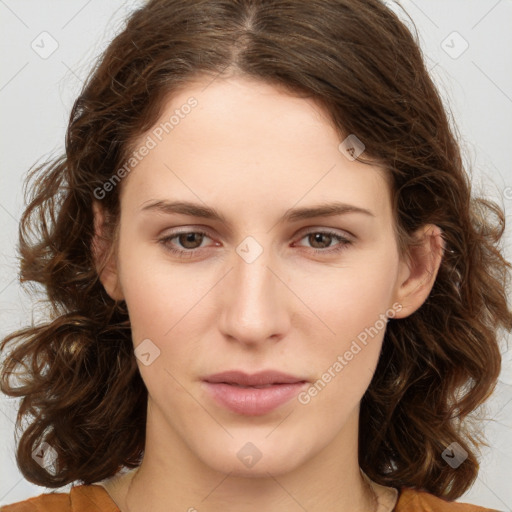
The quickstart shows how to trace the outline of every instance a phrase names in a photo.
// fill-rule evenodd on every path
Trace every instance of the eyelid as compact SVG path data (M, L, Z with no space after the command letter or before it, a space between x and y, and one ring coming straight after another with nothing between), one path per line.
M296 235L294 235L294 239L300 239L311 233L324 232L330 232L339 236L347 239L350 241L354 241L358 238L354 234L348 231L328 226L308 226L298 231ZM209 228L201 225L191 225L189 226L184 226L170 229L176 229L176 231L172 230L170 233L158 236L157 239L173 237L183 234L192 233L203 233L211 239L215 238Z
M340 253L355 242L356 238L353 234L339 229L328 227L310 226L298 232L294 237L297 242L293 242L294 244L301 241L304 238L311 234L320 233L338 238L338 242L334 247L330 247L319 249L312 247L299 246L313 253L328 256ZM180 258L192 258L207 249L209 246L190 249L180 249L172 246L169 241L183 234L201 234L213 240L214 239L207 228L195 226L182 226L176 230L159 237L158 242L163 245L168 252ZM214 242L218 248L218 242Z
M324 232L329 232L331 233L347 239L354 242L357 238L354 234L348 231L343 229L326 226L310 226L300 230L296 236L301 238L306 235L311 233Z

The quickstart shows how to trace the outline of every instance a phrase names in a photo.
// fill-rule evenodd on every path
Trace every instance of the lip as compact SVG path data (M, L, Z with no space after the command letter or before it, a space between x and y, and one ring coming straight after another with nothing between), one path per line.
M289 401L301 391L308 383L306 379L271 370L263 371L253 374L247 374L241 371L234 370L211 375L203 379L203 386L208 395L220 405L236 413L249 416L262 415L268 413Z
M305 378L283 373L275 370L265 370L252 374L248 374L239 370L230 370L204 377L204 381L212 383L219 383L236 384L244 386L262 386L272 384L290 384L307 381Z

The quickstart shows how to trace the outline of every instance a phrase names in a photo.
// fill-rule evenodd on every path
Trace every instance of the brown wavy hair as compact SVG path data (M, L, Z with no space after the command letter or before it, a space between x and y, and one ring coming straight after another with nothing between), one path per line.
M505 226L504 212L494 201L473 197L456 137L440 97L428 73L416 39L395 13L376 0L152 0L132 14L96 64L71 110L64 155L31 169L24 184L26 205L19 228L20 281L42 284L50 307L47 322L14 332L2 340L1 349L13 343L1 372L1 391L21 398L16 427L26 424L17 443L16 460L26 480L52 488L75 482L90 484L140 464L144 451L147 392L135 361L126 302L111 300L98 279L103 265L97 265L91 250L94 229L92 204L98 192L130 155L134 141L155 124L169 95L201 76L234 73L283 87L299 96L315 98L324 108L342 137L354 133L366 146L364 157L382 164L391 180L395 227L402 252L411 246L413 232L428 222L441 227L446 249L434 286L426 302L408 318L389 320L377 369L361 404L359 454L361 468L379 484L420 489L453 500L470 488L478 473L477 449L484 441L471 421L472 413L494 390L500 370L500 332L512 329L512 314L506 300L511 266L501 254L500 242ZM108 219L107 239L112 250L117 236L120 184L100 199ZM32 459L32 451L45 440L58 454L56 471L52 475ZM470 454L461 466L454 470L440 455L454 441Z

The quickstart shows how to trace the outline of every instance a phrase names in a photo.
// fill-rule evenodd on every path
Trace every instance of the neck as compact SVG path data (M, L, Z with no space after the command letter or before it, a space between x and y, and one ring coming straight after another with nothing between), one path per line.
M239 473L235 470L222 472L213 469L198 458L180 439L176 433L168 432L163 436L157 425L161 427L162 423L148 420L144 458L139 468L125 476L123 484L118 487L115 500L122 512L136 512L149 509L155 512L174 510L200 512L206 509L213 512L235 509L241 512L253 512L257 510L272 512L295 512L301 508L310 512L367 512L376 510L376 495L360 471L357 456L358 410L356 410L340 433L312 458L289 471L277 471L275 465L272 471L266 471L262 464L258 474L247 475Z

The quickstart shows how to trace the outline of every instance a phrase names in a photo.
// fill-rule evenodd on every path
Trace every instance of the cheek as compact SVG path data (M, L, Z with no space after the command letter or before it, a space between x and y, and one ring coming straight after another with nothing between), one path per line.
M144 340L149 339L159 349L159 356L154 365L146 366L139 364L140 371L144 380L148 379L152 382L157 382L156 366L173 374L187 368L194 368L194 361L201 360L201 348L204 352L204 346L196 340L204 340L204 329L213 327L212 318L211 291L219 277L207 268L199 269L193 265L177 265L166 260L164 255L155 250L134 249L130 252L124 252L124 257L120 263L120 277L130 319L133 343L136 349ZM169 374L163 373L158 377L169 381Z
M160 338L172 327L181 308L180 304L189 303L185 295L188 289L181 289L171 275L166 275L147 266L139 266L136 271L126 273L124 277L123 290L129 313L134 342L138 343L140 337L151 337ZM133 270L137 269L134 264Z
M198 337L194 331L198 326L197 316L201 309L201 298L205 293L205 283L191 283L188 274L168 265L154 265L146 258L140 258L133 253L124 260L121 275L123 290L130 318L132 337L140 373L150 395L158 403L172 402L181 403L183 407L193 407L188 394L179 383L182 379L178 375L183 368L193 368L197 350L190 341ZM141 356L149 352L148 361Z
M181 266L166 260L164 249L142 240L138 240L132 233L127 232L122 234L121 238L119 270L119 277L129 313L135 344L144 338L152 336L163 339L166 334L180 318L184 317L189 309L199 300L201 292L207 283L200 282L205 278L199 276L197 272L188 271Z
M397 267L397 260L392 252L383 252L359 259L339 268L333 269L330 276L326 275L315 281L315 286L307 288L309 295L305 302L315 305L314 309L332 332L322 329L322 335L311 333L309 337L311 341L309 356L315 363L318 379L315 394L321 399L311 398L320 407L325 407L341 417L350 409L356 406L372 379L378 360L387 323L385 317L393 303L393 292Z
M379 256L371 254L349 260L345 264L325 270L312 280L305 280L302 284L300 293L305 303L311 304L312 308L330 329L333 335L342 345L359 334L365 328L373 326L392 304L397 268L397 261L393 254L380 252Z

